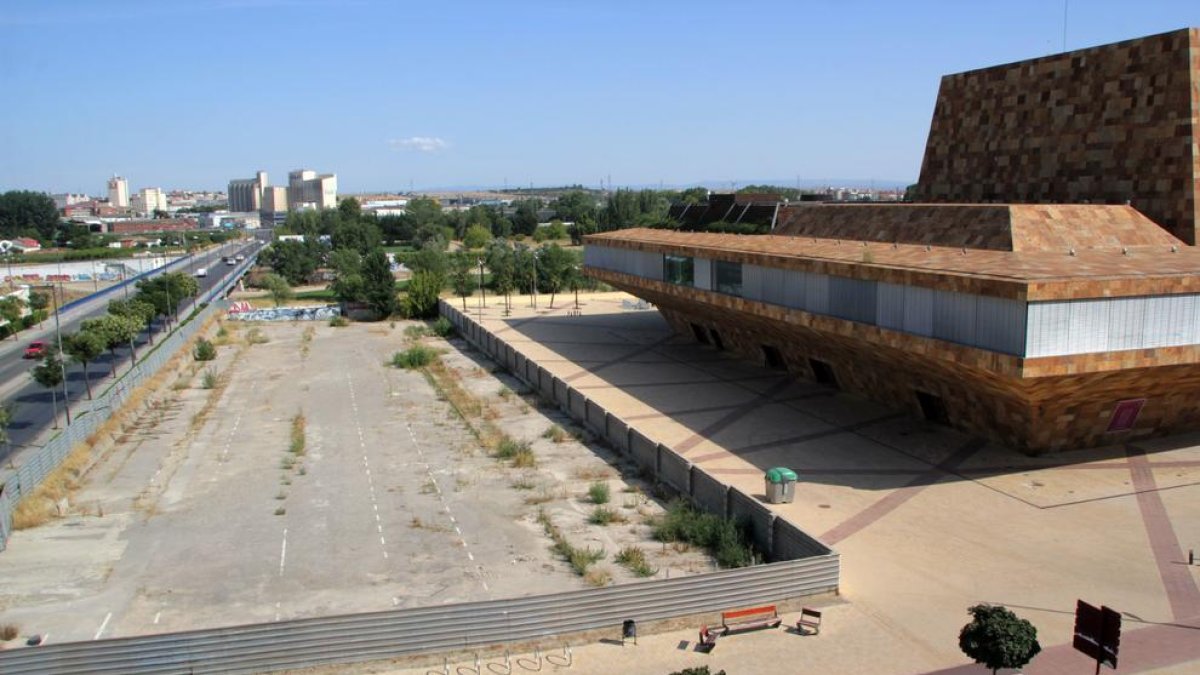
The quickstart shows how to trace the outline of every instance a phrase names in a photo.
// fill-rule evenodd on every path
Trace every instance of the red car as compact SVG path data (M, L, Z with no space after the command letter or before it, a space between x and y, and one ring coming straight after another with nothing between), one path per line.
M46 344L42 341L32 341L24 352L23 358L28 359L41 359L46 353Z

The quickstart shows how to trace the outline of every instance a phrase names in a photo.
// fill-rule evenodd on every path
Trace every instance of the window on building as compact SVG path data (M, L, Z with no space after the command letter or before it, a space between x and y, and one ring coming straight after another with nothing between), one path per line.
M742 296L742 265L738 262L714 261L714 290L721 293L738 296Z
M681 285L690 286L694 286L694 260L690 257L668 255L664 255L663 262L663 277L666 282Z

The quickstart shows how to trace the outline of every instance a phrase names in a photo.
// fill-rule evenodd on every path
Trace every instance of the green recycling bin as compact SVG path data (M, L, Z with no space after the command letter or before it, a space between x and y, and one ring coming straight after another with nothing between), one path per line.
M765 475L765 492L768 503L791 503L794 499L795 485L798 478L796 473L790 469L783 467L776 467L767 471Z

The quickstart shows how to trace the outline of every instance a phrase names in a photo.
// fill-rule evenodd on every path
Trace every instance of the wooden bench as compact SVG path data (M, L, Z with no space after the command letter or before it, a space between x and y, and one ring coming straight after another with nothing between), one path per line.
M710 649L715 646L718 637L725 636L735 632L765 628L775 628L781 625L783 619L779 616L776 605L768 605L758 607L722 612L722 623L718 630L715 626L712 630L706 625L701 627L699 634L699 646L704 649Z
M796 624L797 632L803 635L813 634L811 635L819 635L822 615L821 611L805 607L801 611L801 615Z

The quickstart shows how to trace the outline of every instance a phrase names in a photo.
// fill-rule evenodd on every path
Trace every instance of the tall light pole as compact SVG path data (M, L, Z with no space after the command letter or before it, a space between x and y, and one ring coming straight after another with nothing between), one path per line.
M484 283L484 260L481 256L478 260L479 270L480 302L480 316L482 316L482 310L486 305L485 293L486 294Z

